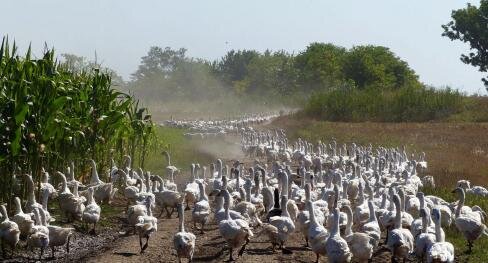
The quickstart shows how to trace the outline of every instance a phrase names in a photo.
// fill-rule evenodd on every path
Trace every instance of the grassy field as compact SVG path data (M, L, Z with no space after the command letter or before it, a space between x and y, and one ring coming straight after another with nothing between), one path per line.
M427 174L435 176L437 188L433 189L424 189L424 193L436 195L450 202L456 201L457 196L451 193L458 179L469 179L475 185L481 185L486 187L488 176L488 123L456 123L452 122L444 123L346 123L317 121L298 115L278 119L271 124L272 127L283 128L288 132L288 136L293 141L299 137L314 142L318 140L329 141L334 138L340 143L349 143L354 142L364 145L372 144L393 147L400 147L404 144L410 152L425 152L428 163ZM459 262L488 262L488 237L483 237L476 242L471 254L466 253L466 241L453 224L450 229L446 229L446 240L452 243L455 247ZM488 212L488 199L467 195L466 205L478 205Z
M156 134L160 147L156 147L148 154L145 165L145 168L155 174L166 175L165 168L167 166L167 162L162 154L162 150L166 150L171 154L172 164L179 168L183 173L189 173L191 163L196 163L207 164L214 160L211 154L203 152L200 150L198 141L187 140L184 135L186 131L183 129L179 129L160 126L156 128Z

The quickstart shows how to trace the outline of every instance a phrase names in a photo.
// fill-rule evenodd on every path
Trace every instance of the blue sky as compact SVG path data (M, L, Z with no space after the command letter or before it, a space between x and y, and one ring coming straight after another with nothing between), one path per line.
M188 55L210 59L217 59L231 49L284 50L297 53L301 51L311 42L329 42L349 48L355 45L370 44L387 46L410 65L425 83L437 86L450 86L466 92L487 94L480 80L483 75L473 67L464 64L459 60L460 54L469 50L469 45L459 42L453 42L441 36L442 30L441 26L450 20L451 10L464 7L467 2L456 0L417 0L403 1L381 0L367 1L295 0L256 0L238 1L222 0L136 1L114 0L81 0L77 1L55 0L16 0L7 0L2 3L2 14L0 18L0 35L10 35L24 50L31 41L34 51L40 54L45 41L59 53L73 53L93 59L96 50L98 57L105 65L114 69L127 79L136 69L142 57L152 45L188 48Z

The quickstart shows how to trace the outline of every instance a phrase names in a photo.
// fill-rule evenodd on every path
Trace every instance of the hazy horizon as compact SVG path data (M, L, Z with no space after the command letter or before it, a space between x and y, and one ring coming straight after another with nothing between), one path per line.
M193 1L170 2L164 1L138 1L136 5L127 1L85 1L69 2L58 0L41 1L30 0L21 2L11 1L3 4L5 12L0 17L0 35L9 35L24 51L31 42L35 54L40 54L45 42L56 49L58 54L71 53L93 59L96 51L99 61L118 72L126 81L136 69L142 56L146 54L150 46L187 48L190 56L213 60L220 58L231 49L280 50L297 53L303 50L312 42L328 42L349 48L355 45L374 44L388 47L412 67L424 83L438 87L448 86L470 93L487 94L480 79L484 75L475 68L460 61L460 55L469 51L469 45L459 42L453 42L441 36L442 30L441 25L450 21L451 10L464 7L467 2L450 0L395 2L384 0L371 2L343 1L339 2L295 1L259 1L233 2L218 0L209 2Z

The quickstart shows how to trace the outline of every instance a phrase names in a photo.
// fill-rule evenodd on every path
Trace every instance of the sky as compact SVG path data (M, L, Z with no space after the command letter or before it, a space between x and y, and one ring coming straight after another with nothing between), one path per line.
M459 58L461 54L469 51L469 45L458 41L453 42L441 35L443 31L441 25L449 22L451 10L466 7L466 2L458 0L411 0L407 1L383 0L366 1L350 0L251 0L241 1L219 0L132 1L122 0L42 0L3 0L0 18L0 36L7 35L15 39L20 48L25 50L31 42L34 53L40 55L45 43L56 49L57 54L72 53L94 59L96 53L99 61L115 70L127 80L140 63L140 58L146 54L150 46L186 48L190 56L212 60L220 58L231 49L284 50L296 54L303 51L310 42L325 42L347 47L368 44L386 46L407 62L418 74L422 82L439 87L449 86L467 93L487 94L480 79L484 76L476 68L462 63Z

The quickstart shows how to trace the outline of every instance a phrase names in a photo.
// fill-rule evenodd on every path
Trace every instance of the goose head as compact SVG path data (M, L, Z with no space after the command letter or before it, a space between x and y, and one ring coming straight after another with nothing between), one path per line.
M431 212L431 216L434 223L437 224L440 222L441 218L441 213L439 209L437 208L433 208Z

